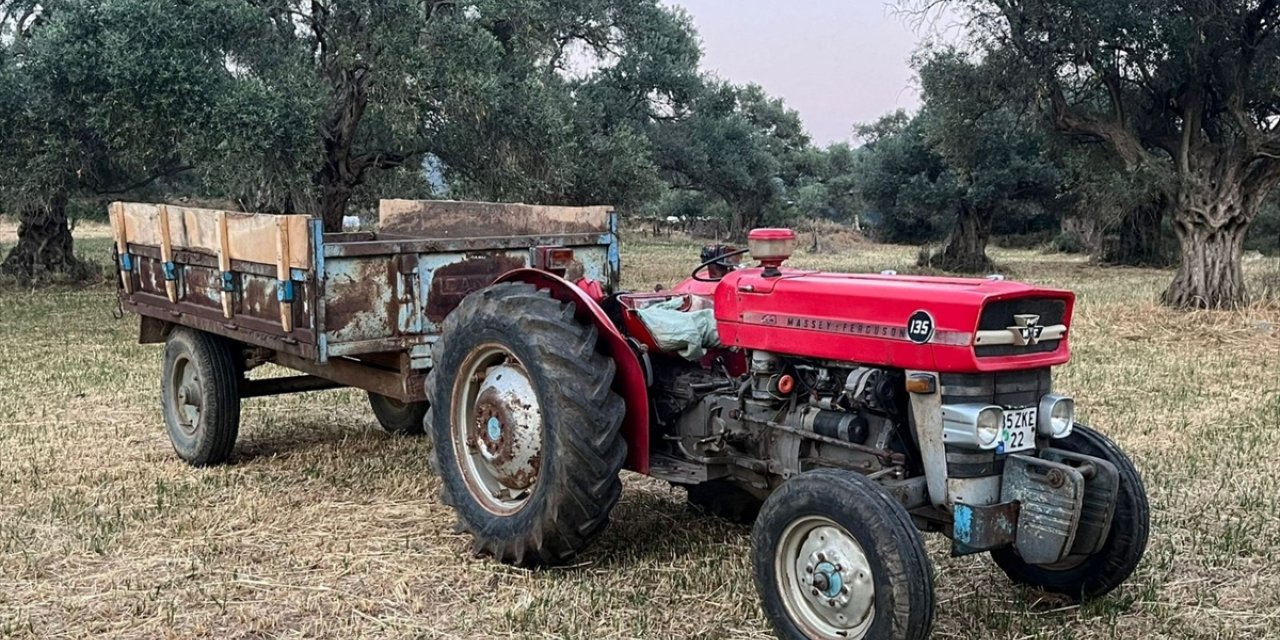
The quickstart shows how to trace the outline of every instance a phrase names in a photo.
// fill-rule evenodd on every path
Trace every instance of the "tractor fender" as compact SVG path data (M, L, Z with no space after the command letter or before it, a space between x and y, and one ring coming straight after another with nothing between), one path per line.
M645 374L639 359L626 340L598 303L580 287L556 275L534 268L521 268L503 274L495 282L525 282L549 291L551 296L558 301L575 304L575 316L580 322L593 324L600 334L602 351L615 361L616 374L611 388L624 399L626 411L622 426L622 434L628 446L625 468L643 474L649 473L649 401Z

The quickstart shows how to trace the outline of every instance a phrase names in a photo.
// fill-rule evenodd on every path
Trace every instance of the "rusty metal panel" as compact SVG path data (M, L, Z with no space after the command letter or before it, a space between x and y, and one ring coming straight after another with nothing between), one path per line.
M1100 551L1104 545L1111 528L1119 489L1119 472L1114 464L1106 460L1060 449L1048 448L1041 451L1040 455L1043 459L1068 465L1080 470L1086 482L1078 530L1071 554L1091 555Z
M502 274L529 265L530 253L525 250L498 253L438 254L421 256L422 262L428 274L425 278L426 297L425 314L432 325L432 329L438 331L440 322L469 294L487 286Z
M173 274L176 283L177 301L172 303L167 297L165 285L165 267L158 248L131 246L136 266L133 272L134 293L122 295L125 303L155 306L179 324L186 324L181 319L184 314L215 313L221 318L222 273L216 267L216 258L196 253L180 251L175 252ZM231 326L255 322L274 323L283 340L287 338L279 327L280 305L278 293L279 286L274 267L254 263L232 262L232 304L235 316L225 322ZM311 340L312 316L311 293L315 286L305 272L294 272L295 301L292 310L294 332L287 339L307 341Z
M323 294L326 307L324 332L331 347L337 343L365 341L401 335L400 326L396 321L400 316L400 299L397 294L397 281L400 277L394 260L386 256L364 258L333 258L325 261L324 268L325 290Z
M380 204L379 230L384 233L433 238L497 237L581 233L610 233L612 206L572 207L480 202L440 201L382 200Z
M952 533L953 555L964 555L1003 547L1015 542L1018 525L1019 507L1018 502L1006 502L992 505L973 505L962 503L956 503L953 508Z
M1052 564L1065 558L1071 551L1080 520L1085 483L1080 471L1068 465L1017 454L1009 456L1006 461L1001 494L1002 502L1019 502L1020 510L1015 545L1021 558L1031 564Z

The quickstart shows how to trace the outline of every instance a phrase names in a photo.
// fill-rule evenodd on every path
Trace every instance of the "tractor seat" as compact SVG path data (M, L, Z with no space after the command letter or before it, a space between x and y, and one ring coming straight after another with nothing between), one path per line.
M626 334L634 338L652 352L661 353L678 353L689 360L696 360L705 353L705 349L720 346L710 302L705 297L679 292L664 291L652 293L631 293L619 295L618 300L623 311L623 327Z

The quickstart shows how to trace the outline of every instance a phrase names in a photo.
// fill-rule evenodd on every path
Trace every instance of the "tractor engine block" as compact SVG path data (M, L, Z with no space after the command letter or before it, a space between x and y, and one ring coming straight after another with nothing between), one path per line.
M708 466L719 465L734 474L745 468L783 479L812 468L835 467L870 473L883 469L889 453L905 450L901 426L905 424L901 372L841 363L797 361L768 352L756 351L751 354L749 373L736 380L693 367L679 372L665 372L657 378L664 382L655 404L660 418L668 429L666 436L680 457Z

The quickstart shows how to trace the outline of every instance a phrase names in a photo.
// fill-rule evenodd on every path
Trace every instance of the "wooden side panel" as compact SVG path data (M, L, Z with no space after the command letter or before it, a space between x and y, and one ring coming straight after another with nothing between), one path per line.
M287 229L288 245L288 265L294 269L312 270L309 216L239 213L168 205L170 245L174 250L186 250L218 256L221 247L218 219L219 213L225 213L227 226L226 244L231 260L278 265L278 239L281 224ZM111 207L113 228L124 233L128 243L156 247L164 246L158 204L119 203ZM114 218L118 215L122 217L122 224Z
M608 233L610 228L609 218L613 208L608 206L571 207L479 202L445 201L381 200L380 205L379 227L380 233L427 238L454 238L520 236L591 233Z

